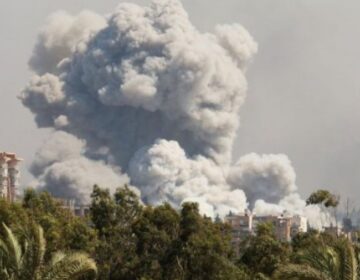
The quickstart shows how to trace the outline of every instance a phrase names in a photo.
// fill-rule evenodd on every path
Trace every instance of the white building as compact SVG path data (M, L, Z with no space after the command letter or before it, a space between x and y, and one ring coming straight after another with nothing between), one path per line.
M4 198L11 202L15 200L16 192L19 185L19 180L20 172L17 164L23 160L19 158L13 153L0 152L0 197Z
M291 236L292 238L299 233L307 232L308 230L308 223L307 218L304 217L299 215L296 215L291 218Z

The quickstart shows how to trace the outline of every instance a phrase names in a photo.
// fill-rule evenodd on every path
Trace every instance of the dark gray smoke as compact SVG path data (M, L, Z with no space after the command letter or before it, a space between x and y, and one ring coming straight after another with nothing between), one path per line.
M84 12L74 17L64 13L58 13L51 17L47 25L40 33L30 64L35 74L22 94L22 101L35 115L35 119L39 127L50 127L57 131L38 153L31 172L38 178L39 186L62 196L73 196L85 202L92 184L99 183L115 188L129 176L130 183L138 187L144 202L155 204L167 201L176 206L187 200L198 201L202 210L212 217L216 213L223 215L230 210L239 211L247 207L246 192L251 206L256 206L257 199L276 204L296 191L295 174L289 160L283 155L260 156L253 154L241 158L235 166L231 166L231 157L233 144L239 124L239 110L245 98L247 85L244 75L248 63L257 50L257 45L247 31L238 24L216 26L214 33L201 33L191 23L180 2L176 0L156 0L148 7L141 7L133 4L123 3L106 19L90 12Z

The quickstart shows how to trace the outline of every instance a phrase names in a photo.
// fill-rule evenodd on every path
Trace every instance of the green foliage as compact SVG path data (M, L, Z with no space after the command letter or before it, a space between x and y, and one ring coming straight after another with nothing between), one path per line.
M323 212L328 212L328 208L332 208L333 212L333 216L335 219L336 226L338 225L337 214L337 208L340 202L340 197L334 194L333 194L326 190L321 189L314 192L310 195L306 201L306 205L319 205ZM323 227L325 223L323 222L323 217L320 216L320 220ZM331 219L330 219L326 222L331 223L332 223Z
M336 207L338 206L339 202L339 197L329 192L330 191L320 189L312 193L306 201L307 206L308 205L315 204L321 204L325 206L326 208L331 207L335 208Z
M295 253L303 248L311 246L316 246L320 244L319 237L320 233L318 231L310 229L308 232L303 233L301 232L294 236L291 243L292 247L292 248Z
M202 217L199 213L197 204L184 204L180 214L168 204L155 207L142 207L135 194L126 187L118 189L112 198L108 191L95 186L92 195L92 202L90 210L92 220L98 232L99 244L96 249L95 257L99 265L99 279L245 279L245 274L233 264L230 258L232 253L227 227L220 223L214 223L208 218Z
M291 251L288 244L279 242L275 236L273 227L271 223L262 223L257 226L257 232L256 236L253 236L244 242L243 247L244 245L243 253L240 259L240 264L246 265L251 272L251 274L255 276L259 279L266 276L271 276L274 271L282 264L287 263L289 259Z
M239 258L234 255L231 245L231 227L218 219L214 221L200 214L197 203L184 203L179 211L167 203L157 206L143 206L136 194L126 186L118 189L113 195L107 190L94 185L91 201L89 217L77 217L63 207L63 203L45 192L37 192L31 189L26 191L22 203L9 203L0 199L0 221L8 226L0 227L0 279L25 280L55 279L104 280L191 280L233 280L306 279L310 280L324 279L329 280L358 279L358 258L360 250L344 239L315 231L300 233L289 243L282 243L275 238L273 224L258 224L256 235L248 237L242 244ZM326 191L320 190L309 197L308 204L318 204L322 207L337 207L337 197ZM82 271L87 271L86 276L80 276ZM87 253L70 253L74 250Z
M39 224L44 230L48 249L45 258L49 259L52 253L58 250L80 250L92 253L94 250L96 243L96 231L89 226L89 221L86 217L82 218L74 216L69 210L63 208L62 202L53 198L48 192L37 192L31 189L25 191L22 205L28 215L34 222Z
M358 270L359 269L358 262L359 260L352 244L346 239L341 238L330 241L319 236L319 241L322 244L313 244L298 251L295 256L294 263L289 265L283 265L275 272L274 277L275 279L288 280L306 279L313 280L354 280L359 279Z
M243 279L244 272L239 269L231 262L232 250L230 246L229 234L223 231L224 228L218 223L213 223L209 218L203 217L199 214L198 205L194 203L185 203L181 209L179 236L170 249L170 253L166 265L167 269L163 279L170 279L169 277L173 277L172 279Z
M23 233L26 237L23 242L19 240L10 228L3 224L3 233L0 238L0 279L5 280L42 280L79 279L82 277L89 277L86 279L94 279L97 271L95 262L85 254L79 253L66 254L64 253L56 253L52 259L47 263L44 259L46 248L46 242L43 234L43 229L39 226L34 224Z
M141 216L133 225L133 232L137 239L136 246L136 253L138 257L138 261L135 269L140 276L146 279L162 279L162 275L166 273L169 250L178 237L180 216L168 203L155 208L149 207L145 208Z
M1 198L0 199L0 222L5 224L12 228L14 233L20 234L22 233L21 228L29 223L29 219L28 215L26 211L22 206L21 204L17 203L10 203L5 200ZM0 227L0 233L4 233L4 228Z
M134 279L134 267L137 261L136 248L136 237L133 233L132 228L135 222L141 214L142 209L137 196L126 187L118 189L112 198L108 190L101 189L95 185L91 197L92 201L90 209L90 213L91 219L98 234L99 241L95 251L95 258L99 266L100 275L99 279Z

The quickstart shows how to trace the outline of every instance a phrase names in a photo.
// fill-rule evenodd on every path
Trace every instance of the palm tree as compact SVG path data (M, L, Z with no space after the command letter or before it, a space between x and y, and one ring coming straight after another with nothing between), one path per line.
M316 245L308 247L298 254L295 259L296 263L282 266L274 273L274 279L289 280L355 280L360 279L359 274L359 269L358 260L353 245L346 239L338 239L332 243L334 244L326 244L324 241L323 246Z
M97 271L95 262L84 253L72 253L68 254L61 252L55 253L49 263L44 263L44 256L46 248L46 244L42 228L38 225L33 225L27 235L24 242L20 242L18 238L14 234L10 228L3 224L3 233L0 239L0 279L5 280L43 280L78 279L84 276L95 277Z

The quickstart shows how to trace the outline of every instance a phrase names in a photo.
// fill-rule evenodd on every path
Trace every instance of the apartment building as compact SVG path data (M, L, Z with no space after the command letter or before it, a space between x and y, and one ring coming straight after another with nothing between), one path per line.
M248 210L243 211L245 212L239 214L235 214L230 212L225 218L225 222L229 223L232 228L232 241L234 248L238 248L242 240L251 235L256 234L256 229L258 224L263 223L270 223L274 226L275 235L277 239L284 242L289 242L297 234L301 232L307 232L307 218L297 215L291 216L287 215L273 216L275 215L257 216Z
M19 163L23 160L17 157L15 153L0 152L0 197L4 198L12 203L16 197L16 192L19 185L19 175L20 177Z
M240 248L240 244L245 238L249 236L253 233L252 230L253 226L252 224L253 220L253 216L251 212L245 209L244 213L240 214L235 214L231 212L225 217L225 222L226 222L231 226L232 230L232 238L231 242L235 252L238 256Z

